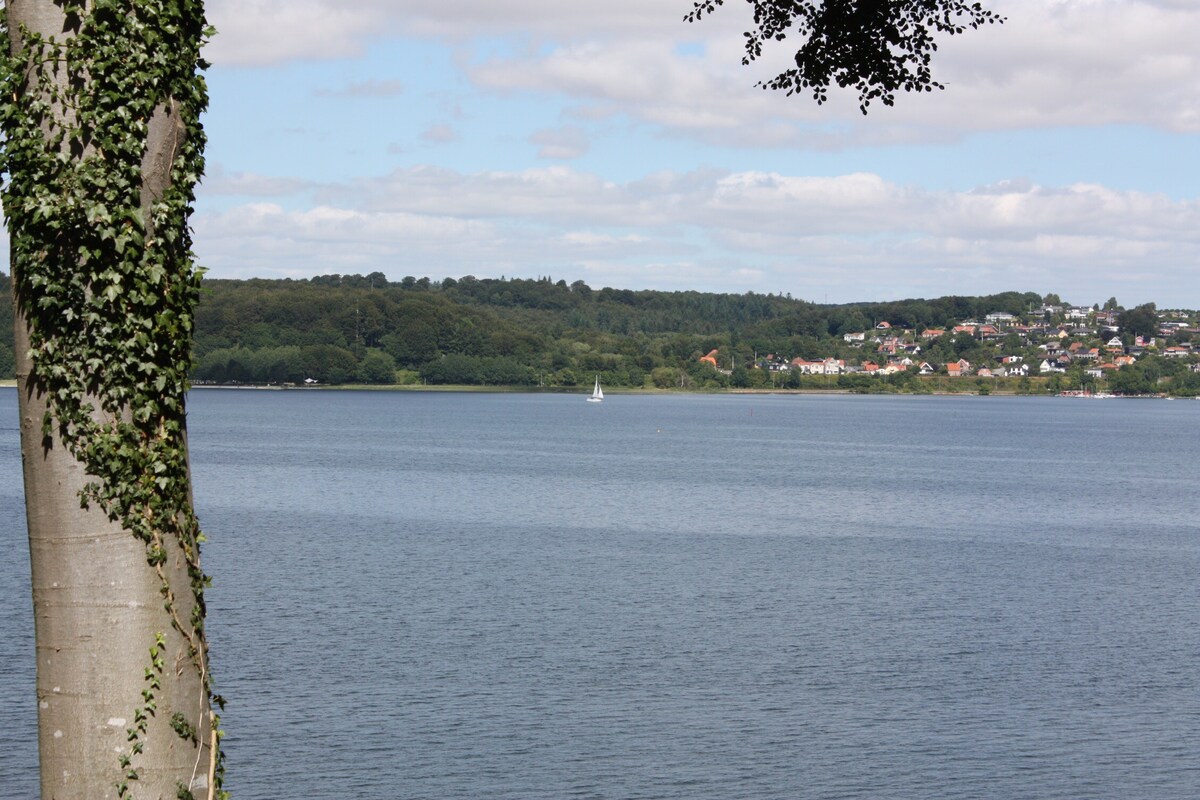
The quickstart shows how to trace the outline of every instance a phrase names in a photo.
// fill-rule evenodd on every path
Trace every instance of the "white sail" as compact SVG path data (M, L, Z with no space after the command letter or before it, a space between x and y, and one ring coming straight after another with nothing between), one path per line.
M602 401L604 396L600 384L598 375L597 374L595 381L594 389L592 395L586 399L590 402L598 402Z

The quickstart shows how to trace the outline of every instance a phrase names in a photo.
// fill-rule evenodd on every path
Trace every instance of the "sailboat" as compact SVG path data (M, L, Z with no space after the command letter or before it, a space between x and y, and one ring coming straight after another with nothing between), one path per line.
M598 375L597 374L593 391L587 399L588 402L595 402L597 403L603 401L604 397L600 384Z

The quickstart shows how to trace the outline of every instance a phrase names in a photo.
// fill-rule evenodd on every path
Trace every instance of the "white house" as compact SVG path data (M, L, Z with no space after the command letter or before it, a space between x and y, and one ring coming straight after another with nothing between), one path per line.
M1067 371L1048 359L1042 361L1039 367L1040 374L1059 373L1064 373Z

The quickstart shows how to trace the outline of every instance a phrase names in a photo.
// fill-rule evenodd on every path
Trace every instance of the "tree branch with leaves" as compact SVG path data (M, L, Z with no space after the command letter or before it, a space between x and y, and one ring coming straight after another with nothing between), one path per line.
M865 115L871 102L877 100L888 106L894 105L897 92L926 92L945 87L934 79L931 66L939 35L956 35L985 25L1002 23L1004 18L985 8L982 3L955 0L745 0L752 6L754 27L745 33L744 66L758 60L772 41L781 42L792 36L802 41L794 56L796 65L759 84L763 89L782 91L789 95L809 90L818 104L826 102L831 85L857 90L861 110ZM698 0L684 21L695 22L713 13L725 0Z

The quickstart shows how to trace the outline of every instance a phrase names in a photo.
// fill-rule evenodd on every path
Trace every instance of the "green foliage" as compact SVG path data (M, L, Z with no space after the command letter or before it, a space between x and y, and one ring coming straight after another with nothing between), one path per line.
M15 354L11 346L4 342L0 342L0 379L9 379L15 377Z
M1118 326L1121 332L1133 335L1154 336L1158 329L1158 321L1155 303L1149 303L1121 312L1118 316Z
M1176 359L1166 358L1159 356L1149 356L1106 376L1106 387L1114 393L1134 395L1145 394L1158 394L1167 390L1171 395L1187 397L1195 396L1200 388L1200 374L1192 370L1189 365Z
M352 380L358 374L358 365L352 353L344 348L326 344L301 348L301 363L304 374L322 382L338 384Z
M13 327L14 319L12 301L12 282L10 276L0 271L0 379L10 379L15 377L15 356L13 348Z
M197 743L197 733L195 728L189 721L185 715L180 712L174 712L170 719L170 725L179 737L193 743Z
M840 339L844 333L871 331L880 320L916 332L1002 311L1039 324L1042 297L1032 292L821 306L776 295L600 290L543 279L406 279L395 284L378 272L371 275L327 275L308 280L205 280L197 316L195 379L203 382L253 384L368 382L575 387L588 385L598 372L606 387L709 388L737 385L753 388L828 388L838 385L833 377L806 378L789 371L771 376L751 365L768 354L809 359L832 356L853 364L875 356L871 344L857 348ZM1034 365L1045 356L1016 332L1010 332L1001 339L984 341L966 332L920 341L922 352L913 358L938 365L964 358L978 368L993 364L999 355L1018 355ZM850 386L857 391L963 391L962 384L917 380L912 370ZM698 369L697 358L715 348L723 367L732 363L746 370L730 376ZM1048 392L1045 380L1019 385L996 380L991 391ZM1158 326L1150 304L1132 311L1148 314L1148 325ZM1084 378L1078 370L1068 386L1079 386ZM388 379L387 356L398 366ZM1189 338L1186 328L1175 335L1176 342ZM1175 387L1174 378L1156 388Z
M1169 388L1172 395L1183 397L1195 397L1200 396L1200 373L1189 369L1179 371L1171 377Z
M864 374L845 374L837 376L836 386L841 389L846 389L857 393L868 392L875 388L878 380L872 376Z
M7 178L1 193L9 231L14 296L29 323L31 380L50 400L42 430L56 434L93 479L82 492L81 503L96 505L145 544L148 563L159 572L171 623L187 641L194 665L208 690L207 649L203 631L205 577L199 567L200 530L191 508L184 421L194 307L200 293L188 226L194 187L203 169L204 138L198 119L208 103L199 48L209 32L200 0L64 0L65 27L60 36L9 27L6 9L0 14L0 129L3 133L0 166ZM152 651L143 705L135 710L129 753L122 754L121 796L138 776L131 758L140 752L147 719L155 712L163 645L161 635ZM181 620L162 569L166 539L174 539L187 561L194 603L192 618ZM150 138L153 122L171 116L174 138L161 144L170 175L163 186L147 184L143 159L161 154Z
M678 371L672 367L659 367L652 370L650 376L651 382L654 387L661 389L666 389L673 388L679 385L679 380Z
M369 384L394 384L396 380L396 363L392 356L380 350L372 350L367 352L359 366L358 378L361 382Z
M761 58L765 44L794 35L802 41L794 57L795 65L760 86L790 94L809 89L818 104L827 101L829 86L852 87L858 92L861 111L865 114L872 100L878 99L886 105L894 105L896 91L927 91L944 88L932 78L930 64L937 47L935 34L953 35L988 24L1003 22L1003 18L983 8L982 3L965 0L912 0L903 3L859 0L747 0L753 6L754 29L746 33L744 65ZM691 23L714 11L724 0L695 0L693 11L684 18Z
M391 282L378 275L323 275L308 281L207 280L197 316L197 380L221 382L282 382L283 365L296 354L279 348L333 345L353 354L359 366L370 350L383 350L402 368L417 371L449 355L510 359L534 372L538 384L570 386L599 371L608 385L640 386L648 374L661 367L684 367L714 348L748 369L755 357L774 352L810 358L846 351L838 336L869 329L879 320L920 328L996 310L1020 311L1041 298L1033 293L822 306L776 295L590 289L578 281L480 279L468 276L459 281L423 278ZM302 375L292 369L289 382L311 377L326 383L337 382L332 375ZM252 354L273 354L278 367L272 372ZM963 347L976 348L979 342L966 336Z
M506 357L485 357L451 354L423 366L420 371L421 376L427 383L437 385L480 385L525 386L537 385L537 377L532 369Z

